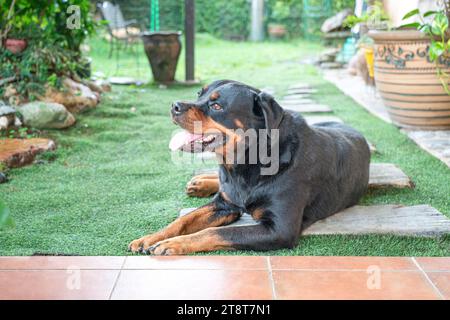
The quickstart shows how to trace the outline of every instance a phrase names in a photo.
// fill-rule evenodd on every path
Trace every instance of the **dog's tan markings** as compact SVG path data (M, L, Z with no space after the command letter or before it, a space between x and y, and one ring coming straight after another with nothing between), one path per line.
M242 122L238 119L235 119L234 122L237 127L242 129L244 126Z
M220 191L220 195L226 202L231 203L231 201L229 197L226 193L222 191L221 193Z
M219 236L217 230L221 228L209 228L202 231L189 235L176 237L162 241L156 244L151 248L150 252L155 255L183 255L198 252L206 252L220 250L229 250L233 249L232 244Z
M214 101L218 99L220 97L220 93L218 91L214 91L210 96L210 100Z
M199 208L188 214L179 218L157 233L145 236L130 243L129 248L132 252L138 252L141 250L147 250L152 245L160 241L177 236L191 234L209 227L213 227L228 224L239 218L239 213L232 213L218 217L214 216L215 210L215 206L211 204Z
M258 208L254 210L251 213L252 218L255 220L261 220L263 217L264 213L264 209L262 208Z
M218 192L219 188L219 179L217 174L205 174L203 175L199 175L192 178L188 183L186 187L186 192L189 196L196 197L208 197Z

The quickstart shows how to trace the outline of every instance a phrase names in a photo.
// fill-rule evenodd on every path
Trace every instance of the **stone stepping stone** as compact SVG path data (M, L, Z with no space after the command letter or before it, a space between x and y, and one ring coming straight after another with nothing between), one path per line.
M356 206L346 209L323 220L317 222L312 225L301 234L305 236L312 235L351 234L361 235L370 234L387 234L407 236L435 236L448 234L450 231L450 220L445 216L434 208L428 205L407 206L389 205L378 205L376 206ZM230 226L254 225L258 224L249 214L243 214L241 218ZM179 216L183 216L195 210L195 208L187 208L180 211Z
M393 164L385 163L371 163L369 173L370 173L369 180L369 188L373 189L390 188L412 188L413 184L408 176L399 168ZM205 174L213 174L218 172L218 169L200 169L195 171L194 170L194 175Z
M343 123L342 119L339 118L335 116L304 116L305 119L309 125L312 125L324 122L334 122Z
M370 167L370 171L369 188L373 189L390 188L412 188L413 184L409 177L399 168L393 164L385 163L371 163Z
M312 89L310 84L304 83L296 83L298 84L294 84L288 87L288 90L301 89Z
M296 95L313 94L318 92L318 90L317 89L309 88L290 88L292 89L288 89L287 92L286 96Z
M34 138L32 139L8 139L0 140L0 162L10 168L16 168L31 164L34 160L37 154L47 151L54 150L56 149L56 145L52 140L39 138Z
M450 169L450 131L406 131L406 133L410 139L411 139L420 147L446 164Z
M332 112L332 110L329 106L317 104L302 104L298 105L292 104L293 105L289 104L285 105L281 105L284 109L302 113L317 113Z

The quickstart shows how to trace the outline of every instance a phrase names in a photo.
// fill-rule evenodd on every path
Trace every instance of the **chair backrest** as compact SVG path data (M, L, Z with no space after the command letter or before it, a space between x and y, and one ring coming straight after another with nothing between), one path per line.
M105 1L97 4L98 8L99 8L104 19L108 21L109 28L113 30L126 27L126 24L122 13L118 4L116 5L108 1Z

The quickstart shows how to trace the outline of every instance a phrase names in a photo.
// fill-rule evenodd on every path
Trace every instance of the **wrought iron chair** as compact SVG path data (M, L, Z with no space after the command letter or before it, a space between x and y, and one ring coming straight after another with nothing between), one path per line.
M121 44L125 44L125 51L128 47L128 45L136 41L139 37L141 32L137 20L133 19L129 20L125 20L121 10L119 4L114 4L108 1L106 1L97 3L97 6L104 20L106 20L108 29L110 45L109 57L111 58L112 55L115 50L117 51L121 49Z

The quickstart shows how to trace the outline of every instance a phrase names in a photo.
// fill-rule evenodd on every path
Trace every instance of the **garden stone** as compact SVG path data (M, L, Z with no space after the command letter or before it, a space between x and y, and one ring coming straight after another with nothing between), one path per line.
M24 166L33 163L34 160L37 154L48 151L56 149L56 145L52 140L40 138L33 138L31 139L6 139L0 140L0 164L6 165L6 167L11 168L16 168Z
M8 178L7 178L6 174L5 174L1 172L0 173L0 184L8 182Z
M44 97L40 97L40 100L47 102L53 102L58 103L64 105L69 112L74 113L79 113L96 107L100 100L100 94L91 90L88 86L77 82L69 78L65 78L63 81L63 85L66 90L57 90L54 88L49 87Z
M40 102L33 102L23 105L18 108L18 111L22 114L25 125L35 128L40 129L61 129L69 127L73 125L76 121L74 117L63 105L58 103Z
M14 126L16 122L16 110L13 108L9 106L4 105L0 105L0 130L5 130L12 126Z

